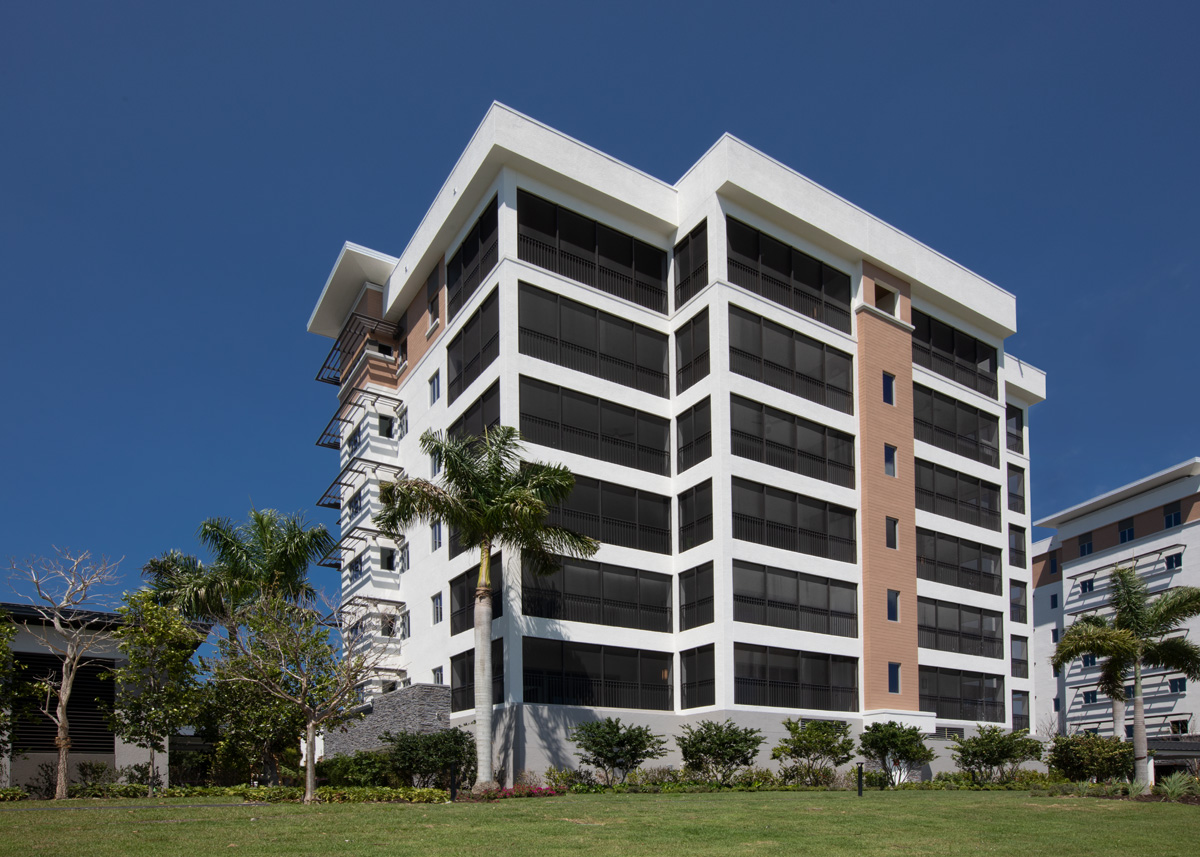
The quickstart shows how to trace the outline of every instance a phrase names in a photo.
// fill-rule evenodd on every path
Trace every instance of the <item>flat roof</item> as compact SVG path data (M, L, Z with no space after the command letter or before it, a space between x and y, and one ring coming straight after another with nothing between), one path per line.
M1183 478L1200 476L1200 457L1194 457L1146 477L1095 497L1034 522L1034 526L1056 528L1075 519Z

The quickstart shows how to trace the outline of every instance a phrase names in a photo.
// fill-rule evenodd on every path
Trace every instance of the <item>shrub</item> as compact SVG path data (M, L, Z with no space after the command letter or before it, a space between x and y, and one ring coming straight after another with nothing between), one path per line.
M1156 791L1163 795L1165 799L1173 801L1193 792L1196 786L1196 780L1189 774L1182 771L1178 771L1163 778L1158 784Z
M502 799L513 798L553 797L562 794L557 789L540 786L533 786L522 784L518 784L511 788L503 788L485 789L477 795L483 800L492 801Z
M383 787L345 787L321 786L315 791L320 802L339 803L390 802L429 803L444 803L449 801L448 793L443 790L406 787L393 788ZM248 786L181 786L164 789L162 797L233 797L249 802L276 803L303 801L304 791L303 787L279 786L252 787Z
M783 724L790 734L772 750L772 758L789 762L784 768L786 781L811 786L832 784L838 766L847 763L853 755L854 743L849 737L850 728L848 722L816 720L805 723L798 720L786 719Z
M708 720L702 721L694 727L682 726L683 734L675 738L686 766L698 773L705 782L720 785L728 785L738 769L752 765L764 739L759 729L738 727L730 718L721 723Z
M57 786L57 766L53 763L45 762L38 765L37 772L26 784L24 788L30 795L36 798L47 799L54 797Z
M551 766L546 771L544 775L548 787L560 792L573 791L576 785L587 787L595 786L599 787L594 774L589 770L579 770L568 768L561 769Z
M860 751L864 757L876 763L885 774L893 787L905 781L912 772L935 759L936 755L927 747L917 726L905 727L895 721L883 723L873 723L864 730L860 738Z
M328 785L337 787L346 786L355 786L362 787L411 785L411 781L407 783L401 783L391 756L383 751L360 751L351 755L339 754L317 762L316 768L318 777L327 781Z
M739 772L728 784L736 788L745 789L775 788L783 784L777 774L768 768L756 767L751 767Z
M623 726L619 718L606 718L602 720L580 723L571 732L569 738L580 749L576 754L582 763L598 769L603 776L606 785L612 786L619 782L623 784L628 774L649 759L659 758L666 754L666 741L645 726Z
M1103 737L1089 733L1078 733L1071 735L1059 735L1054 738L1047 756L1047 763L1052 770L1073 781L1089 780L1128 779L1132 778L1134 767L1134 751L1131 743L1123 742L1114 737Z
M445 789L449 787L448 772L452 769L456 772L459 788L469 789L474 785L476 774L475 739L463 729L454 728L431 733L384 733L381 738L390 745L385 752L391 763L397 785L424 788L436 787Z
M1036 739L1028 737L1027 730L1009 731L997 726L981 726L973 737L953 738L953 758L960 770L968 774L973 783L1008 782L1014 779L1021 762L1039 760L1043 752L1042 744Z
M688 769L675 769L668 766L650 767L639 768L629 773L627 780L628 785L642 788L656 786L674 785L698 781L698 774Z
M1149 789L1149 784L1141 780L1132 780L1127 787L1127 793L1132 799L1146 794Z
M18 787L11 787L7 788L0 788L0 802L18 801L27 799L30 795L25 791Z

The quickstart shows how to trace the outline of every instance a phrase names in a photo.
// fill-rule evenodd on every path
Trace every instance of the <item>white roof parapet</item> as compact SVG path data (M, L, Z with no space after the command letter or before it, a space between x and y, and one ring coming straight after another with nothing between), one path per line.
M1200 457L1194 457L1144 478L1092 498L1086 501L1034 522L1034 526L1057 528L1068 522L1153 489L1184 478L1200 476Z
M1005 351L1002 357L1003 376L1007 387L1015 391L1017 397L1031 404L1035 404L1046 399L1046 373L1043 371Z

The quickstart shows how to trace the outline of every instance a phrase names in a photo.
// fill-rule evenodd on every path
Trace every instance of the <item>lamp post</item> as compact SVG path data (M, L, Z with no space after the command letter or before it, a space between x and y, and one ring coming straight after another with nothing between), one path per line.
M857 776L858 796L863 797L863 777L864 763L860 760L857 764Z

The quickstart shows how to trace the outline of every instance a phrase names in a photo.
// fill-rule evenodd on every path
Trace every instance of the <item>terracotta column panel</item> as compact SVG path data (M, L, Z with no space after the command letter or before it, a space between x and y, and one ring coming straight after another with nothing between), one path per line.
M864 658L861 666L865 709L919 710L915 528L915 494L911 327L894 318L884 318L871 308L861 307L856 311L858 340L857 374L860 436L861 534ZM887 590L899 591L899 622L887 620ZM898 520L898 548L886 546L886 518ZM889 663L900 663L900 694L889 693ZM883 373L894 375L895 405L883 401ZM885 445L896 447L896 476L885 475ZM907 294L902 293L901 311L908 309Z

